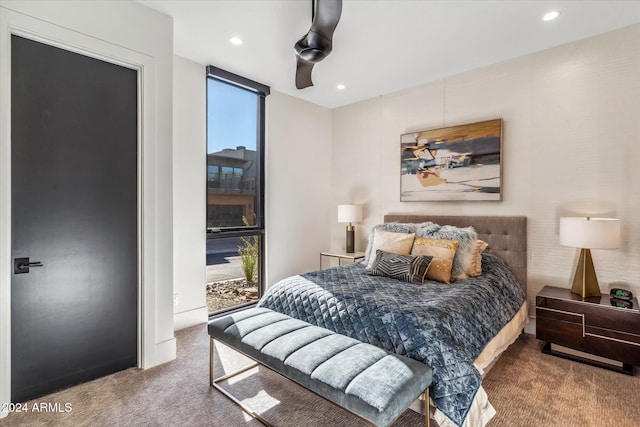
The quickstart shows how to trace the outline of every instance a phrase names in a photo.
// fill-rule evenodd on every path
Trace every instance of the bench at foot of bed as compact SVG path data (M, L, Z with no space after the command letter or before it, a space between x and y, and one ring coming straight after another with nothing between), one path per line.
M432 381L432 369L420 362L388 352L379 348L264 308L254 308L210 321L207 329L211 338L210 369L210 383L240 406L248 413L266 425L267 421L243 405L217 383L249 369L243 369L216 379L213 378L214 340L218 340L335 404L378 426L388 426L407 409L416 398L424 393L425 409L425 425L429 426L429 398L428 391Z

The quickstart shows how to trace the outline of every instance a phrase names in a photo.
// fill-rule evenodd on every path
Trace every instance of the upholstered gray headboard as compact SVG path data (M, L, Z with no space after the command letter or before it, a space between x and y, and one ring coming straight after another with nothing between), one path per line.
M464 227L473 226L478 234L478 239L488 242L488 246L485 252L498 256L504 260L514 273L526 294L527 288L527 234L526 217L522 216L440 216L405 214L390 214L384 216L384 222L416 223L430 221L442 225L450 225L458 227Z

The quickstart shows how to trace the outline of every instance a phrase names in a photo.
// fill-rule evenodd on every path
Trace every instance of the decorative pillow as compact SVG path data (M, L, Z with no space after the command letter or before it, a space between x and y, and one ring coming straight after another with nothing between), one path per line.
M449 284L451 280L451 274L453 262L459 242L455 240L435 239L416 237L414 243L411 253L413 255L419 255L432 256L433 258L427 273L427 279L434 280Z
M489 244L481 240L476 240L476 242L472 254L471 258L471 262L466 272L468 276L479 276L482 272L482 267L481 263L483 250L484 251Z
M402 255L409 255L412 247L415 236L415 233L403 233L391 232L378 229L374 229L374 233L371 253L375 254L378 249ZM373 263L374 257L370 257L366 268L370 268Z
M423 256L401 255L388 252L378 249L374 258L370 272L371 275L384 276L416 284L424 284L429 266L432 260L432 256Z
M376 225L372 228L368 242L367 248L365 254L365 261L367 265L370 265L371 259L375 257L376 251L373 247L374 237L375 231L378 230L409 234L414 233L419 229L434 224L430 222L418 223L405 223L392 222L388 223L384 223Z
M433 239L458 240L458 245L453 262L451 274L452 280L463 279L468 277L466 272L470 266L477 236L476 230L472 227L461 228L448 225L441 226L437 224L431 224L422 227L416 231L416 236Z

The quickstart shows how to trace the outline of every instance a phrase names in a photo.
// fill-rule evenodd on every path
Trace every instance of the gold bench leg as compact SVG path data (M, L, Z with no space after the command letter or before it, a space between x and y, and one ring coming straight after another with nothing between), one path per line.
M426 427L430 427L430 403L429 388L427 388L424 392L424 399L425 425Z
M213 337L211 337L210 340L210 362L209 366L210 374L210 385L213 386L214 384L213 371L214 373L214 350L215 352L214 346L215 342Z
M214 368L215 346L214 338L210 337L210 362L209 366L210 372L210 385L232 401L242 409L246 413L263 424L265 427L274 427L270 423L245 405L231 394L231 393L221 387L218 383L229 379L235 376L254 368L260 365L256 362L255 362L245 367L218 378L214 378Z

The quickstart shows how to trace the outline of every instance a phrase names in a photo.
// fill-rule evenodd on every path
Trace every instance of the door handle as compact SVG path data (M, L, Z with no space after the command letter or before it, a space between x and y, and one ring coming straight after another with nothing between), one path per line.
M23 258L14 258L14 274L18 274L29 273L31 267L42 267L43 265L41 261L37 261L31 262L27 256Z

